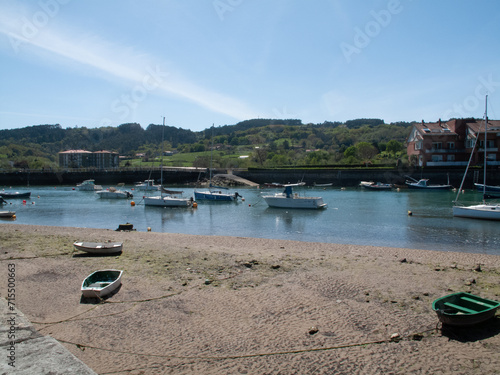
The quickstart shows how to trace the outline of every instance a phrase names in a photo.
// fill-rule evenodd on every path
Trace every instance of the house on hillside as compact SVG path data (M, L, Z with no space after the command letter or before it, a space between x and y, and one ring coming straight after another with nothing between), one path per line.
M94 152L83 150L69 150L65 151L59 152L59 166L67 168L94 168L98 169L115 168L119 168L119 154L115 152L105 151L105 150Z
M473 165L483 164L484 158L484 119L454 119L446 122L439 121L434 123L427 123L423 122L413 124L407 139L407 153L411 163L418 166L466 166L478 136L479 138L471 163ZM488 120L487 131L488 138L486 146L487 150L488 165L500 165L500 120Z

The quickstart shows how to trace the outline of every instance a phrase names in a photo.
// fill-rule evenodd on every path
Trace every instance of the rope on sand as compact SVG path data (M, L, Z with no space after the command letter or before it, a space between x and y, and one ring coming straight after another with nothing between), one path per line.
M63 343L74 345L82 350L89 349L99 350L121 354L141 356L157 358L168 358L188 360L227 360L274 356L278 355L295 354L314 352L327 351L341 349L371 345L387 343L391 342L396 343L401 341L406 338L407 339L415 340L415 337L423 337L424 333L436 331L435 327L420 332L409 334L405 336L401 336L396 339L395 338L357 343L347 344L335 346L318 348L301 349L272 352L224 356L185 356L162 354L152 354L118 350L99 347L91 345L82 344L60 339L56 339Z

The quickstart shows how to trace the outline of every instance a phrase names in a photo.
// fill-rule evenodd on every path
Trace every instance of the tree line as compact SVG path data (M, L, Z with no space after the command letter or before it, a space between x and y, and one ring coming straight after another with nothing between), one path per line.
M63 128L58 124L36 125L18 129L0 130L0 169L23 168L57 168L57 156L59 152L72 149L79 149L91 151L107 150L117 152L122 156L133 158L139 153L147 158L158 156L161 150L170 150L182 153L208 152L213 144L227 154L232 153L247 153L250 157L245 162L247 166L323 165L341 163L376 163L386 161L392 162L402 157L405 152L404 143L412 123L398 123L386 124L380 119L358 119L341 122L326 122L319 124L304 124L298 119L251 119L232 125L217 126L197 132L167 125L149 124L145 130L139 123L128 123L113 127L88 128L84 127ZM203 157L203 164L208 159Z

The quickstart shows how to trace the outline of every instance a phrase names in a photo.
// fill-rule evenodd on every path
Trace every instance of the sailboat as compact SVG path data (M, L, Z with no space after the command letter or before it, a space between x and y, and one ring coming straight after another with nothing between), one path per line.
M214 147L213 142L213 124L212 126L211 154L209 177L209 190L195 190L194 192L195 200L220 201L236 201L240 196L236 191L234 194L230 193L226 187L212 186L212 174L213 152Z
M484 120L485 127L484 134L484 161L483 186L483 202L479 204L467 206L459 205L457 203L459 195L462 190L462 188L474 151L476 145L479 138L479 130L478 132L468 164L454 203L453 210L453 216L477 219L494 220L500 220L500 204L487 203L485 199L486 193L487 157L487 129L488 125L487 108L487 95L486 97L485 111Z
M186 198L181 196L182 192L172 191L167 190L163 188L163 149L164 133L165 119L163 116L162 143L162 152L160 166L161 175L160 190L160 196L144 196L143 198L145 206L173 207L191 207L193 202L193 198Z

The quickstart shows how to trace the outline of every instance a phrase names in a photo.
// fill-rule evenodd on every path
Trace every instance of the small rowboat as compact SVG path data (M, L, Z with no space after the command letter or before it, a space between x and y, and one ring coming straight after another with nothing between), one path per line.
M445 296L435 300L432 305L432 309L437 313L439 319L443 324L457 326L468 326L480 323L489 319L495 315L495 311L500 307L500 302L483 298L469 293L460 292Z
M96 271L91 274L86 278L84 280L82 284L81 289L83 297L88 297L93 298L97 297L101 298L109 294L118 288L121 284L121 278L124 271L121 270L106 269L108 270L102 270Z
M118 253L122 252L123 246L123 242L74 242L73 245L75 249L95 254L111 254Z

